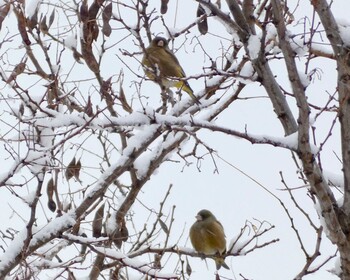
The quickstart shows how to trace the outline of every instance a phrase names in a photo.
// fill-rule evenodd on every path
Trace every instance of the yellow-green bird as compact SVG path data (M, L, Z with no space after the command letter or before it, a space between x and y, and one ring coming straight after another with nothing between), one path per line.
M164 86L168 88L173 87L183 90L189 94L196 104L200 104L199 100L194 94L188 82L183 80L178 80L178 78L185 78L186 76L184 71L180 65L179 61L173 53L168 46L168 42L165 38L161 37L155 37L151 42L151 44L146 48L145 53L142 60L142 63L146 76L150 79L154 81L159 82Z
M214 258L216 263L216 268L220 270L221 266L229 270L229 268L224 261L224 258L220 256L226 252L226 241L223 226L209 210L204 209L199 211L196 217L197 221L194 223L190 229L190 239L193 246L196 251L205 255L213 255L217 254L218 256Z

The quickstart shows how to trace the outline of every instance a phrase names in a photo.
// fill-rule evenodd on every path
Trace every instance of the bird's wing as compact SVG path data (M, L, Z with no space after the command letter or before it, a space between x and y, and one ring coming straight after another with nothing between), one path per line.
M170 64L171 67L166 67L166 69L163 69L163 72L165 76L182 78L186 76L186 75L178 60L171 50L167 48L161 50L163 55L160 56L160 59L162 59L164 63L168 65Z
M222 231L224 234L225 237L224 229L220 221L216 221L219 225L221 227Z
M216 221L218 220L214 221L207 226L207 233L211 235L216 237L217 239L221 240L225 240L225 236L224 231L222 224L218 221Z

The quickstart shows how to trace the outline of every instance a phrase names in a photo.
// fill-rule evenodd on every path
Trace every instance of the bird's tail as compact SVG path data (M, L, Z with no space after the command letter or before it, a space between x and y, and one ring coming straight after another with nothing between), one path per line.
M194 95L193 91L187 82L188 81L183 81L185 82L181 82L181 84L179 88L180 88L189 94L192 99L194 100L197 105L200 105L201 103L198 98Z
M216 257L215 260L217 270L218 270L222 267L224 267L226 269L230 269L226 263L225 264L224 258L220 257Z

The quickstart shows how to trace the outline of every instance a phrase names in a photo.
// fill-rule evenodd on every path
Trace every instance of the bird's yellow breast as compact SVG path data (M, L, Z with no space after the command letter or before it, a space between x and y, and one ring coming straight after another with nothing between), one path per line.
M223 229L220 223L216 222L210 223L199 222L194 224L191 228L190 233L190 238L194 248L197 251L209 255L218 253L222 254L226 249L226 241Z

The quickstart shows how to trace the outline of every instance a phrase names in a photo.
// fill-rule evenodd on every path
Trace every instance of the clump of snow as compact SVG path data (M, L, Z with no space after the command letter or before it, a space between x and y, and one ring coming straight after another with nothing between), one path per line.
M215 76L211 78L206 80L206 86L208 87L212 87L216 85L220 84L220 83L222 79L223 78L219 76Z
M289 38L289 42L291 47L296 54L300 57L301 57L307 54L308 50L308 48L305 44L304 39L303 39L296 37L295 37L291 34L287 32L286 37L287 38Z
M67 36L64 40L64 45L68 48L72 49L76 49L77 45L77 34L73 33L71 35Z
M337 186L343 189L344 189L344 181L343 174L339 173L334 173L327 170L323 170L323 172L324 176L329 183L329 184ZM338 206L342 206L342 202L341 204Z
M316 203L314 205L315 208L319 218L320 223L323 228L323 231L330 240L330 233L327 227L326 221L325 220L322 214L322 210L320 205L318 201L316 201Z
M298 71L298 74L301 82L305 89L306 88L309 86L310 82L310 76L304 73L305 72Z
M134 268L148 275L152 275L155 279L159 278L166 279L179 279L179 275L172 273L166 273L160 272L152 267L151 268L149 264L139 260L135 258L132 259L127 256L119 251L112 249L101 247L95 247L96 250L100 253L109 257L113 259L116 259L121 261L126 265L132 268Z
M33 174L36 174L40 172L44 167L48 166L49 160L50 160L48 156L47 156L45 152L43 152L35 150L29 150L26 158L25 160L31 165L28 165L29 168Z
M245 249L244 249L250 241L249 239L243 240L239 240L242 239L243 239L241 235L242 234L237 234L237 236L231 239L228 247L230 251L228 252L231 253L235 254L244 255L246 251Z
M22 199L25 200L23 201L29 205L31 205L36 197L36 191L34 190L30 192L29 193L27 196L22 196Z
M25 13L28 18L32 18L38 10L40 6L41 2L41 0L33 0L26 3Z
M251 78L255 71L252 65L251 61L249 61L245 63L240 72L240 75L244 77L250 78L248 79L241 79L240 81L243 83L247 84L252 82Z
M108 218L106 221L106 228L105 226L106 234L109 236L111 236L117 231L118 227L116 220L116 216L117 212L113 212Z
M277 31L275 25L271 23L268 23L266 26L266 34L265 38L266 42L270 41L271 40L275 40L277 36Z
M53 65L52 64L51 69L55 74L58 74L60 69L61 69L61 65Z
M170 37L174 37L174 35L178 33L179 34L180 32L180 35L183 29L179 28L175 28L169 27L167 29L169 36Z
M350 23L347 19L341 18L339 18L335 21L337 21L339 32L341 37L343 41L346 46L350 46Z
M75 216L72 211L72 213L64 213L61 217L57 217L53 220L47 224L36 230L30 243L30 246L35 246L38 242L42 242L43 240L48 239L54 235L56 235L64 229L66 229L73 226L76 222Z
M12 241L9 245L5 252L1 254L0 255L1 262L0 263L0 271L1 271L8 267L21 252L23 248L24 242L27 236L27 231L28 230L24 229L22 231L18 232L14 239Z
M340 277L341 274L342 276L342 271L340 257L337 257L335 261L334 269L333 273L338 276Z
M261 47L261 40L260 36L256 35L251 35L248 40L248 44L247 48L248 48L249 57L253 60L258 58Z

